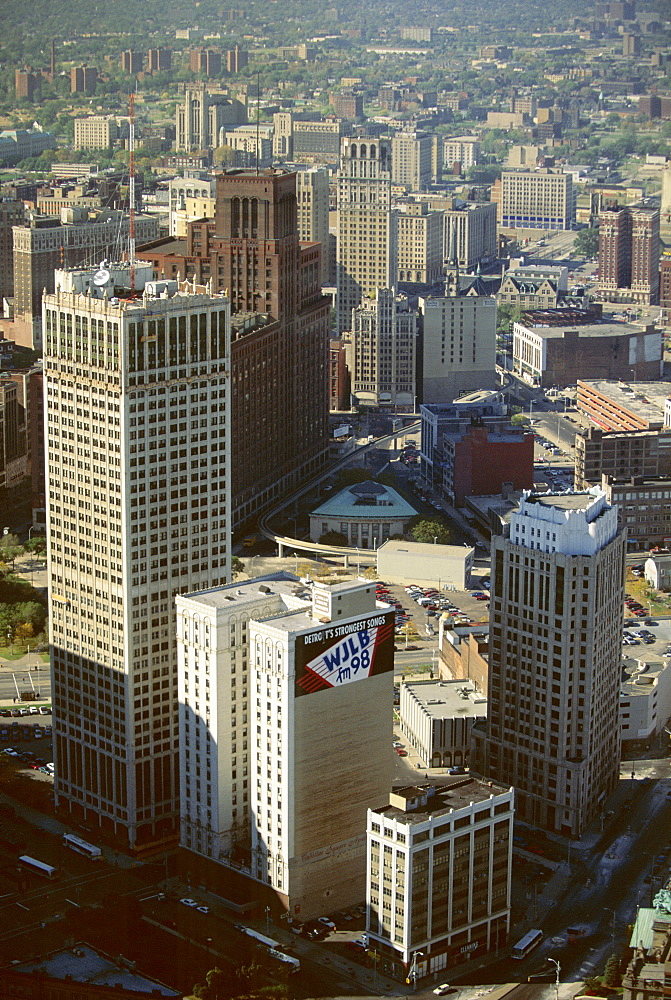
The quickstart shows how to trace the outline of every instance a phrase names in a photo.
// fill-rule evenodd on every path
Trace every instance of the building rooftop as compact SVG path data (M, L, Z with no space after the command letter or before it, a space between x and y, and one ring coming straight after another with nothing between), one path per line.
M533 493L525 498L527 503L534 503L539 505L564 511L587 510L594 504L594 495L587 492L578 492L557 493L549 492L547 493Z
M425 559L438 560L459 557L466 559L474 553L474 548L467 545L451 545L411 542L402 540L390 539L378 548L384 549L386 553L398 552L418 555Z
M416 515L417 511L392 488L370 481L355 484L342 490L311 512L311 516L324 516L361 519L372 518L389 518L408 519Z
M591 337L595 338L611 336L629 336L642 333L642 327L623 322L622 323L610 322L578 324L568 321L556 326L521 324L543 339L559 339L564 337L566 333L575 330L581 338Z
M651 689L659 678L668 668L668 660L651 659L649 660L639 659L637 654L636 658L624 656L622 664L623 668L622 681L620 691L621 697L630 698L641 696L649 697ZM625 633L633 634L636 629L626 629Z
M613 380L578 380L578 405L586 403L585 394L594 390L614 404L655 426L663 424L666 401L671 397L671 384L659 381L630 383Z
M452 811L467 808L474 804L487 801L491 796L507 792L508 788L474 778L454 776L453 778L433 779L430 783L407 786L394 787L392 791L393 796L402 798L409 802L419 797L426 798L426 802L417 808L403 809L390 804L373 811L378 814L390 819L394 819L412 824L425 822L433 817L445 815Z
M96 951L85 943L80 943L73 947L53 952L47 955L12 967L17 972L41 972L52 978L62 980L68 979L78 982L98 985L117 986L140 993L155 994L168 997L181 996L179 992L157 981L145 977L132 969L116 963L102 953Z
M189 594L180 595L180 600L192 600L201 605L209 606L214 610L221 608L241 608L247 605L254 605L271 594L278 594L286 599L290 599L287 609L300 607L302 603L311 601L310 589L291 573L283 571L277 573Z
M416 700L424 711L434 719L443 719L455 717L474 718L486 715L487 700L484 695L476 690L472 682L467 680L445 680L441 681L422 681L406 684L405 688Z

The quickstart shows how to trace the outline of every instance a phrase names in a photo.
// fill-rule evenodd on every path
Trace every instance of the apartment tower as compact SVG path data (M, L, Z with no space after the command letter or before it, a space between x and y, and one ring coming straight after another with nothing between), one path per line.
M618 528L617 509L608 505L603 491L597 486L585 492L553 494L525 493L510 521L508 534L492 538L492 593L489 643L488 718L474 727L475 767L486 778L512 784L516 790L516 810L519 821L569 837L578 837L603 812L605 799L615 790L619 775L619 701L621 662L621 628L624 591L626 533Z
M57 273L56 291L43 297L47 520L54 726L55 798L59 813L106 832L122 849L135 851L175 842L178 826L178 765L177 674L174 595L228 582L230 567L230 307L227 297L175 282L147 282L151 267L138 263L131 278L129 266Z
M396 274L397 213L391 209L391 140L363 138L343 138L338 176L338 210L339 224L336 262L337 282L337 333L351 329L352 311L365 298L374 298L377 288L390 288L394 285Z
M659 301L660 220L659 210L640 207L617 206L599 212L599 292L608 301L632 301L646 305L655 304Z

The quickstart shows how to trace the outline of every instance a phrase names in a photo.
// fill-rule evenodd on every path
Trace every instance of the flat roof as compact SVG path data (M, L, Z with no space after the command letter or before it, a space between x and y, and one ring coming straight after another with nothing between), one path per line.
M554 508L560 510L586 510L593 505L595 498L593 494L584 492L556 493L551 492L547 493L534 493L526 498L527 502L535 503L542 506Z
M393 794L402 796L405 789L409 793L408 797L414 797L412 793L421 794L430 788L435 788L435 793L430 796L426 804L417 809L405 810L389 804L380 809L372 810L380 815L410 823L420 823L425 822L433 817L447 814L451 811L469 807L473 803L486 802L491 796L508 792L509 788L466 776L455 776L450 780L433 779L428 783L415 786L399 786L392 789Z
M433 718L442 719L455 717L472 718L486 715L487 699L482 693L477 691L470 680L447 680L445 681L422 681L405 684L405 688L413 694L423 709Z
M576 331L581 338L594 338L610 336L629 336L644 332L642 327L627 323L608 322L577 325L570 322L559 326L527 326L523 323L519 324L543 339L556 339L563 338L567 332Z
M667 382L656 381L631 383L613 380L584 380L578 379L579 404L581 387L597 392L614 404L650 422L659 422L664 417L665 403L671 396L671 385Z
M191 600L215 609L254 604L271 594L278 594L285 598L292 598L294 602L311 602L311 590L295 575L285 571L276 573L209 589L180 595L180 599Z
M385 553L396 552L422 556L428 559L442 559L459 557L467 558L475 552L474 548L465 544L457 545L410 542L402 540L391 539L384 542L377 551L384 549Z
M13 967L14 970L21 972L41 972L52 978L62 980L67 978L77 982L109 986L119 986L124 989L147 994L157 993L166 997L182 996L179 992L168 987L156 980L152 980L130 969L117 964L103 953L96 951L86 943L80 943L69 949L63 949Z

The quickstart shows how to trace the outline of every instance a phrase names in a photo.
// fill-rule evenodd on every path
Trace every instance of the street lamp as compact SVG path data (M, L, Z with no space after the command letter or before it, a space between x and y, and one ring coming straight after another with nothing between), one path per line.
M416 990L417 979L419 978L418 972L417 959L419 957L423 957L424 952L418 951L413 952L408 978L412 981L413 992Z
M556 979L555 984L556 1000L559 1000L559 987L560 963L556 960L549 956L547 956L547 960L552 963L556 966Z
M271 911L269 906L265 906L266 928L266 934L269 935L269 927L270 915Z

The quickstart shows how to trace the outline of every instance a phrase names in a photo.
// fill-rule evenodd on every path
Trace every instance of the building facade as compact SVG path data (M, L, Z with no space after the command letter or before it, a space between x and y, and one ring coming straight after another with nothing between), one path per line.
M24 201L3 196L0 200L0 300L14 297L13 227L22 226L25 220L25 208Z
M574 446L575 456L575 486L580 489L600 484L604 475L618 479L637 476L646 478L671 474L671 430L665 428L660 430L642 431L604 432L601 428L592 427L576 434Z
M313 586L310 605L305 609L250 622L250 699L256 732L250 748L253 783L250 805L252 833L251 874L273 889L290 914L302 921L360 902L366 868L366 814L370 803L387 797L392 771L393 611L375 601L375 584L361 582ZM360 763L353 781L352 756L342 753L343 742Z
M459 268L467 270L474 270L479 263L495 259L497 254L497 238L496 205L490 202L479 203L467 202L444 210L444 222L443 251L445 262L451 265L458 264Z
M638 551L658 546L668 548L671 544L671 475L646 478L639 476L631 476L619 479L603 475L601 484L609 504L618 509L618 523L627 529L627 546L630 551Z
M457 167L459 173L463 173L471 167L477 164L479 158L480 146L479 140L473 136L456 136L445 138L443 142L443 158L446 169L452 171Z
M538 229L559 231L571 229L575 221L575 194L571 175L548 168L541 168L533 171L515 170L504 170L501 179L501 200L499 204L499 219L504 228Z
M397 264L397 213L391 209L391 148L389 139L354 139L344 138L342 142L340 164L338 172L338 234L336 263L337 279L337 333L351 329L352 312L364 298L374 298L377 289L390 289L394 286Z
M247 108L239 99L229 97L225 94L209 92L203 84L186 87L183 102L177 105L176 120L175 151L189 152L213 147L219 145L219 132L223 128L247 124Z
M399 712L401 731L420 758L423 767L440 767L463 766L468 762L471 747L470 732L474 719L486 719L486 697L470 683L457 680L431 680L401 683Z
M423 192L431 183L433 179L433 143L430 135L419 132L402 132L394 134L391 141L392 171L392 183L400 185L410 191Z
M85 118L76 118L74 122L74 146L75 150L88 149L110 149L113 141L118 137L118 127L115 119L108 116L93 116Z
M178 828L178 783L177 668L174 595L228 582L230 568L230 304L224 296L177 289L177 283L144 283L152 269L136 264L131 293L129 265L110 270L57 272L57 290L44 296L44 358L48 559L54 724L55 800L59 813L101 829L124 849L138 851L175 842Z
M603 812L604 800L615 790L619 777L619 706L621 659L621 628L625 570L625 534L618 526L616 509L608 505L600 487L583 493L525 494L510 519L509 534L492 537L492 573L489 656L488 715L486 724L474 726L474 766L482 776L515 785L517 818L528 825L576 838Z
M61 266L72 267L94 263L104 259L117 259L128 246L130 221L128 215L117 210L106 210L90 218L87 210L74 207L62 213L61 217L31 215L25 224L13 227L14 295L14 319L11 329L11 336L17 343L38 351L42 349L42 291L53 292L55 287L55 270ZM135 217L135 232L138 243L158 237L158 222L156 218L138 213Z
M397 280L404 283L430 285L439 280L443 272L443 214L439 212L430 212L427 203L412 202L404 205L397 216Z
M389 795L389 804L368 810L367 835L367 888L369 948L376 950L378 969L396 978L416 981L439 972L462 963L467 955L478 958L505 945L510 925L512 847L514 804L514 791L465 777L443 783L397 788Z
M365 299L352 312L351 331L344 336L351 382L351 392L359 404L378 406L384 405L404 408L414 413L416 390L416 370L418 315L405 296L397 295L391 288L378 288L373 299Z
M483 389L493 389L496 384L496 300L487 296L455 295L420 299L423 331L421 376L418 394L423 403L449 403L461 396Z
M334 266L329 229L329 175L327 169L314 167L306 170L296 170L296 181L297 216L299 239L304 242L319 243L321 247L321 284L325 286L330 284Z
M647 305L659 303L659 265L661 249L660 238L660 210L640 207L617 206L602 210L599 214L599 294L606 301L628 301Z

